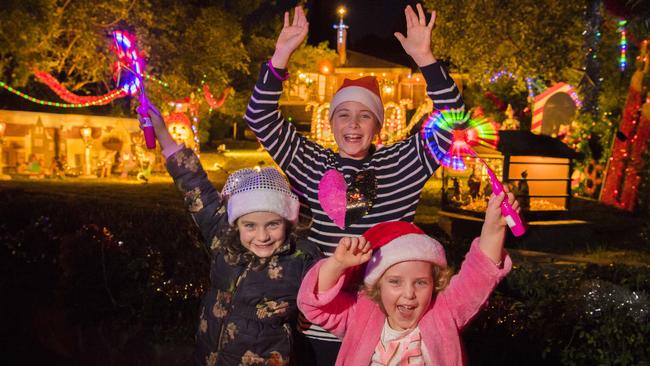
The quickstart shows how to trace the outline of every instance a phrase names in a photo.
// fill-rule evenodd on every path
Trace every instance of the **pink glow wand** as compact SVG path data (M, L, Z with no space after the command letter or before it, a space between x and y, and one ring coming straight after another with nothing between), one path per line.
M507 196L502 202L500 207L502 215L505 219L507 224L510 228L514 236L518 237L522 235L527 231L519 215L512 207L508 201ZM474 150L468 147L466 150L469 154L476 158L485 166L491 182L492 190L495 195L498 195L504 192L504 187L493 171L484 160L477 155Z
M137 111L141 118L141 124L140 126L143 131L147 148L150 149L155 149L156 145L156 141L155 136L153 125L148 113L150 103L144 92L144 84L143 84L138 97L139 99L139 106L137 107Z
M448 111L436 111L422 126L421 135L430 153L444 166L458 170L465 170L465 165L462 158L462 153L467 153L476 158L485 166L490 179L493 193L497 196L504 191L504 187L488 164L478 156L471 146L482 145L492 148L496 147L498 139L498 134L495 126L484 117L472 118L463 111L446 110ZM501 205L501 212L514 236L519 237L525 233L526 229L518 213L513 208L505 198ZM439 147L441 142L450 142L451 146L447 152Z

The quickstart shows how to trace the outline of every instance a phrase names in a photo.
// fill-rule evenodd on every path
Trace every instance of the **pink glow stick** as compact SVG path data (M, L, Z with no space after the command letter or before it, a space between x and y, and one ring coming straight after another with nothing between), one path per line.
M512 207L508 201L507 197L501 202L501 212L514 236L518 237L522 235L527 231L519 215ZM481 162L485 166L492 185L492 190L495 195L501 194L504 190L503 184L498 179L495 174L485 161L478 156L472 149L468 148L467 151Z
M156 142L154 130L152 122L148 114L149 106L150 103L144 92L144 85L143 83L140 90L139 99L139 106L137 107L137 111L141 117L141 124L140 126L143 131L147 148L150 149L155 149L156 145Z

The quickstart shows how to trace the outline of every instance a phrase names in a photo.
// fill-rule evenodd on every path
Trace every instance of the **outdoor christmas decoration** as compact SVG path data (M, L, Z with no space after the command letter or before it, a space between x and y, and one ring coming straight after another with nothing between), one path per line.
M542 93L534 97L533 112L531 131L534 133L540 133L553 136L566 135L573 116L577 107L581 107L582 103L573 87L568 84L560 82L547 89ZM550 107L553 109L546 109Z
M625 107L622 118L612 144L612 155L609 159L604 183L601 191L600 200L608 204L630 211L636 208L638 188L641 181L639 173L643 167L643 155L647 148L646 144L650 136L650 120L643 114L644 106L650 104L650 100L643 100L643 78L650 70L650 59L647 48L648 40L641 42L641 50L636 70L631 80Z

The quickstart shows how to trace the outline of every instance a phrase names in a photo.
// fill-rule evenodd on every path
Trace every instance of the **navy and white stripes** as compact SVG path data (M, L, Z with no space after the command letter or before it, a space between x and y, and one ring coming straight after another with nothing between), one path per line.
M326 255L331 255L341 238L347 236L358 236L377 223L399 220L413 222L422 189L439 164L426 150L420 135L416 134L398 143L384 147L362 160L343 159L331 150L323 148L298 133L293 125L287 122L278 110L278 103L282 90L282 83L268 73L268 66L264 62L245 115L248 125L289 179L293 190L300 198L301 202L311 208L312 222L309 239L316 243ZM323 210L318 199L318 185L325 172L331 169L336 169L341 172L349 184L354 173L364 170L373 170L377 179L376 201L370 212L356 223L344 229L337 227ZM427 93L437 109L463 109L464 104L455 83L438 62L421 69L427 83ZM306 334L319 338L332 338L330 334L309 329ZM441 146L444 151L449 146Z

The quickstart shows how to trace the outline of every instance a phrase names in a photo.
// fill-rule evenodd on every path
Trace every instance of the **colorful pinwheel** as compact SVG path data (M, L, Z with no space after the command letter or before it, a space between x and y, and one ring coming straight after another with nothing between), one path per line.
M124 30L117 30L112 32L113 40L113 48L118 58L115 65L115 72L114 77L118 87L129 95L133 96L139 91L142 86L142 80L144 69L144 60L140 55L136 46L136 41L135 36Z
M426 144L427 149L441 165L457 170L466 169L462 158L463 154L476 155L471 147L480 145L495 149L498 139L498 134L494 125L484 117L471 117L466 112L458 110L446 110L442 111L436 111L422 124L421 135ZM450 146L446 151L442 146Z

